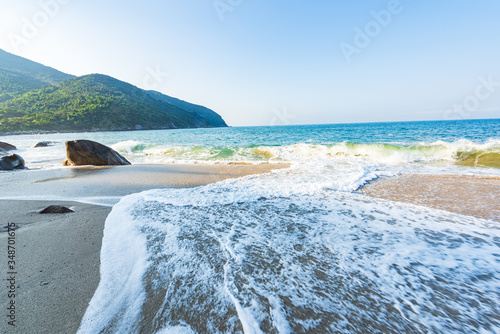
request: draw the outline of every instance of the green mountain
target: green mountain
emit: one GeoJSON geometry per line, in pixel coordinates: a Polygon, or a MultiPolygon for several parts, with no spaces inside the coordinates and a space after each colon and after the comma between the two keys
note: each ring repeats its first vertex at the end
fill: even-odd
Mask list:
{"type": "Polygon", "coordinates": [[[74,77],[74,76],[58,71],[54,69],[29,60],[6,52],[0,49],[0,102],[8,100],[32,90],[39,89],[50,85],[55,84],[74,77]]]}
{"type": "Polygon", "coordinates": [[[223,127],[227,125],[219,115],[210,109],[173,98],[157,92],[147,91],[105,75],[93,74],[80,77],[75,77],[0,50],[0,133],[42,131],[89,131],[112,130],[154,129],[207,127],[223,127]]]}
{"type": "Polygon", "coordinates": [[[0,69],[0,102],[3,102],[7,100],[12,99],[29,91],[38,89],[42,88],[48,84],[32,77],[18,72],[0,69]]]}
{"type": "Polygon", "coordinates": [[[161,101],[172,104],[185,110],[193,112],[203,117],[209,121],[212,126],[219,127],[226,127],[227,125],[220,115],[210,109],[203,106],[192,104],[182,100],[172,97],[163,94],[156,91],[147,91],[148,94],[154,98],[161,101]]]}
{"type": "Polygon", "coordinates": [[[111,130],[123,130],[136,129],[138,125],[143,129],[209,127],[218,126],[212,124],[209,120],[193,112],[187,111],[176,106],[151,97],[149,93],[132,85],[104,75],[92,74],[68,80],[61,83],[26,93],[16,98],[0,103],[0,132],[41,130],[60,131],[111,130]]]}

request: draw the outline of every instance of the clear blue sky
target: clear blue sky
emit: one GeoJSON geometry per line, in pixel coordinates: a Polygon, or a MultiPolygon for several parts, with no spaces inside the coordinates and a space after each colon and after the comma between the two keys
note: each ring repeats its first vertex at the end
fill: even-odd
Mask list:
{"type": "Polygon", "coordinates": [[[500,117],[500,0],[471,1],[459,0],[344,1],[184,0],[115,1],[77,0],[0,0],[0,48],[71,74],[104,73],[143,88],[148,88],[214,109],[231,125],[308,124],[323,123],[500,117]]]}

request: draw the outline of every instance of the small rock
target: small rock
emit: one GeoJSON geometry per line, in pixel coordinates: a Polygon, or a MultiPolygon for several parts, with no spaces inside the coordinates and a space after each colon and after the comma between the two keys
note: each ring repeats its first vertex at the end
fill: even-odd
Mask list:
{"type": "Polygon", "coordinates": [[[12,155],[8,155],[0,157],[0,170],[5,170],[22,169],[25,167],[25,163],[23,158],[20,156],[16,154],[10,154],[12,155]]]}
{"type": "Polygon", "coordinates": [[[2,149],[6,151],[13,150],[17,149],[16,148],[15,146],[5,142],[1,142],[0,140],[0,149],[2,149]]]}
{"type": "Polygon", "coordinates": [[[59,213],[57,214],[66,213],[74,212],[74,211],[66,207],[57,205],[51,205],[41,211],[40,214],[59,213]]]}
{"type": "Polygon", "coordinates": [[[52,145],[56,143],[57,142],[47,141],[41,141],[43,142],[38,142],[35,146],[34,144],[34,148],[43,147],[51,146],[52,145]]]}

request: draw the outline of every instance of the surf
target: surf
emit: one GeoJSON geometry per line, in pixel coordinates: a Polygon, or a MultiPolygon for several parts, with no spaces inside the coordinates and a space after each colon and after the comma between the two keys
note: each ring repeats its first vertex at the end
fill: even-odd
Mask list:
{"type": "Polygon", "coordinates": [[[107,219],[102,253],[101,282],[83,320],[79,333],[109,332],[118,333],[125,329],[129,332],[173,333],[177,331],[223,333],[231,332],[260,333],[328,332],[361,333],[372,331],[390,333],[413,332],[465,332],[500,330],[500,319],[492,315],[498,313],[500,227],[497,223],[426,208],[365,197],[352,191],[358,184],[377,176],[376,170],[338,166],[329,177],[310,177],[316,173],[308,168],[294,167],[264,175],[250,176],[197,188],[156,190],[124,197],[107,219]],[[335,177],[342,169],[344,177],[335,177]]]}

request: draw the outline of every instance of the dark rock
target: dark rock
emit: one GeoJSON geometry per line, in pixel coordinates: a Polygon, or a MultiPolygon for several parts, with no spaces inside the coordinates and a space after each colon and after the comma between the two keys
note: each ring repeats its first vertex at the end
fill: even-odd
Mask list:
{"type": "Polygon", "coordinates": [[[1,142],[0,140],[0,149],[2,149],[6,151],[13,150],[17,148],[15,146],[5,142],[1,142]]]}
{"type": "Polygon", "coordinates": [[[23,158],[20,156],[16,154],[10,154],[12,155],[7,155],[0,157],[0,170],[5,170],[22,169],[25,167],[25,163],[23,158]]]}
{"type": "Polygon", "coordinates": [[[43,147],[51,146],[52,145],[56,143],[57,142],[47,141],[41,141],[43,142],[38,142],[35,146],[34,144],[34,148],[43,147]]]}
{"type": "Polygon", "coordinates": [[[51,205],[41,211],[40,214],[56,213],[58,214],[63,213],[67,213],[74,212],[74,211],[66,207],[57,205],[51,205]]]}
{"type": "Polygon", "coordinates": [[[68,166],[93,165],[101,166],[106,165],[130,165],[130,162],[117,152],[106,146],[96,142],[88,140],[75,140],[66,142],[67,160],[63,161],[63,165],[68,166]]]}

